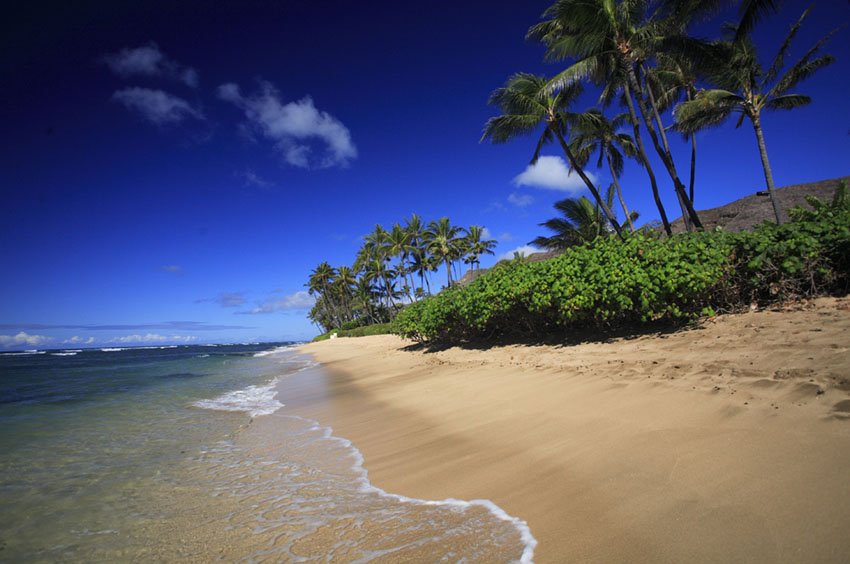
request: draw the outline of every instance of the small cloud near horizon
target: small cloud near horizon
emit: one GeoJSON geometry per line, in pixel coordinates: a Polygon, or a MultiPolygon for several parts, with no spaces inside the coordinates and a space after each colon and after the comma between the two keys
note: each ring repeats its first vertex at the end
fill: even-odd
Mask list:
{"type": "Polygon", "coordinates": [[[179,123],[189,118],[204,121],[204,115],[185,100],[164,91],[139,87],[129,87],[114,92],[112,96],[113,100],[121,103],[129,110],[138,114],[148,121],[158,126],[162,126],[179,123]]]}
{"type": "Polygon", "coordinates": [[[94,337],[90,337],[86,339],[82,337],[78,336],[73,336],[70,338],[63,341],[62,340],[62,344],[93,344],[95,341],[94,337]]]}
{"type": "Polygon", "coordinates": [[[52,339],[46,336],[29,334],[23,331],[22,331],[14,335],[0,335],[0,346],[7,348],[14,346],[18,346],[25,345],[35,347],[39,346],[50,341],[52,339]]]}
{"type": "Polygon", "coordinates": [[[114,74],[125,79],[135,76],[162,77],[177,80],[193,88],[198,86],[199,79],[197,71],[193,67],[184,66],[169,58],[163,53],[155,42],[151,41],[147,44],[136,48],[125,48],[115,53],[111,53],[103,56],[102,60],[114,74]]]}
{"type": "Polygon", "coordinates": [[[182,335],[174,335],[168,336],[151,333],[148,333],[144,335],[136,334],[113,338],[109,342],[120,343],[148,343],[155,342],[159,343],[164,342],[191,342],[197,340],[197,336],[191,335],[186,336],[182,335]]]}
{"type": "Polygon", "coordinates": [[[511,233],[507,232],[502,232],[497,238],[498,241],[503,242],[507,242],[511,241],[515,238],[514,237],[511,233]]]}
{"type": "Polygon", "coordinates": [[[315,304],[315,298],[306,291],[302,290],[279,298],[273,298],[260,304],[255,308],[249,311],[238,312],[244,314],[266,314],[281,311],[287,311],[308,310],[315,304]]]}
{"type": "MultiPolygon", "coordinates": [[[[575,194],[587,187],[577,173],[571,173],[566,163],[560,156],[541,156],[535,164],[531,164],[520,174],[513,179],[513,183],[518,186],[525,186],[567,192],[575,194]]],[[[591,172],[584,172],[595,185],[599,181],[591,172]]]]}
{"type": "Polygon", "coordinates": [[[299,100],[283,103],[278,92],[270,82],[262,81],[259,93],[245,97],[236,83],[227,83],[219,86],[217,92],[220,99],[232,103],[244,112],[248,126],[273,142],[287,163],[296,167],[309,169],[314,168],[347,167],[358,155],[349,130],[344,124],[330,114],[315,107],[312,98],[308,95],[299,100]],[[322,147],[317,155],[309,141],[317,141],[322,147]]]}
{"type": "Polygon", "coordinates": [[[535,253],[540,252],[540,250],[530,245],[523,245],[499,255],[497,260],[508,260],[513,259],[516,253],[518,253],[523,256],[528,256],[535,253]]]}

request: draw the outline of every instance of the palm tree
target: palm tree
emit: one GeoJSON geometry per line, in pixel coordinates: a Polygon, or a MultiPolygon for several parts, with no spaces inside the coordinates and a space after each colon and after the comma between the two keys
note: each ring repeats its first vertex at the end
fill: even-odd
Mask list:
{"type": "Polygon", "coordinates": [[[519,73],[510,77],[505,86],[493,92],[488,102],[501,108],[502,115],[489,119],[485,125],[482,140],[489,138],[495,143],[504,143],[516,137],[534,132],[542,123],[545,127],[539,139],[531,162],[536,163],[543,146],[554,138],[558,140],[571,168],[575,170],[588,188],[618,236],[622,237],[621,230],[612,211],[602,199],[597,189],[578,163],[564,137],[570,126],[580,121],[582,115],[566,111],[582,92],[580,83],[572,83],[554,93],[552,87],[544,77],[526,73],[519,73]]]}
{"type": "Polygon", "coordinates": [[[414,248],[411,242],[412,237],[409,231],[396,223],[393,227],[389,234],[387,248],[389,256],[397,256],[400,260],[399,274],[404,278],[404,284],[408,289],[408,297],[413,300],[413,287],[412,276],[409,282],[407,277],[409,273],[407,260],[414,248]]]}
{"type": "Polygon", "coordinates": [[[452,226],[448,217],[443,217],[438,220],[430,222],[425,233],[425,237],[428,251],[436,260],[445,264],[447,275],[447,287],[452,285],[451,262],[456,258],[458,246],[458,238],[464,231],[460,226],[452,226]]]}
{"type": "Polygon", "coordinates": [[[823,37],[786,72],[779,77],[787,52],[794,37],[810,11],[808,8],[792,27],[766,73],[759,63],[756,49],[750,38],[746,36],[719,45],[720,53],[706,69],[706,77],[719,88],[699,92],[694,100],[680,104],[675,110],[676,128],[689,134],[706,127],[720,125],[733,113],[741,114],[735,127],[739,127],[747,117],[753,126],[759,150],[768,192],[774,211],[777,223],[782,224],[784,220],[782,209],[776,194],[761,123],[761,113],[765,110],[788,110],[807,105],[811,102],[811,98],[804,95],[789,93],[795,86],[819,70],[834,62],[834,58],[829,55],[816,56],[832,34],[823,37]]]}
{"type": "Polygon", "coordinates": [[[420,289],[425,286],[424,275],[425,271],[421,269],[417,269],[417,266],[421,266],[426,263],[425,259],[427,251],[424,239],[425,228],[422,219],[419,215],[414,213],[405,223],[405,229],[408,233],[410,238],[410,256],[412,257],[411,266],[411,281],[413,280],[412,275],[414,273],[418,274],[420,278],[420,289]]]}
{"type": "Polygon", "coordinates": [[[333,319],[339,327],[342,323],[338,309],[331,296],[331,285],[337,272],[327,261],[321,263],[312,271],[307,285],[308,291],[311,295],[320,294],[326,317],[333,319]]]}
{"type": "Polygon", "coordinates": [[[480,271],[480,257],[484,254],[494,255],[494,249],[498,242],[494,240],[486,240],[482,239],[484,235],[484,228],[480,226],[474,225],[469,228],[466,238],[468,261],[474,270],[477,267],[480,271]]]}
{"type": "Polygon", "coordinates": [[[631,136],[618,131],[629,118],[629,114],[619,114],[609,121],[600,110],[592,109],[586,112],[588,119],[582,120],[582,124],[577,127],[570,145],[575,147],[574,153],[582,166],[588,161],[592,153],[599,151],[597,167],[601,168],[603,160],[607,162],[613,181],[614,187],[625,217],[631,231],[635,230],[630,213],[625,202],[619,182],[619,178],[622,174],[624,166],[624,156],[635,157],[637,153],[637,148],[631,136]]]}
{"type": "MultiPolygon", "coordinates": [[[[550,219],[540,224],[555,233],[550,236],[539,236],[528,244],[548,250],[561,250],[592,241],[599,237],[610,233],[606,228],[606,222],[604,217],[600,212],[600,208],[587,198],[583,196],[579,198],[568,198],[555,202],[554,207],[562,216],[550,219]]],[[[608,202],[613,203],[614,193],[614,184],[607,189],[606,198],[608,202]]]]}
{"type": "MultiPolygon", "coordinates": [[[[651,3],[646,0],[559,0],[543,13],[547,19],[531,28],[527,36],[543,42],[547,49],[547,59],[560,60],[572,57],[576,62],[552,80],[550,88],[564,88],[580,79],[589,77],[596,82],[610,82],[623,89],[632,116],[635,135],[645,166],[648,162],[636,122],[637,118],[632,104],[631,95],[635,97],[641,118],[655,149],[673,182],[675,191],[684,208],[683,214],[688,215],[697,229],[702,229],[702,224],[687,195],[666,142],[662,145],[651,118],[652,114],[639,79],[640,66],[656,52],[666,34],[676,28],[667,22],[654,20],[646,14],[651,3]]],[[[686,41],[679,41],[679,46],[686,45],[686,41]]]]}

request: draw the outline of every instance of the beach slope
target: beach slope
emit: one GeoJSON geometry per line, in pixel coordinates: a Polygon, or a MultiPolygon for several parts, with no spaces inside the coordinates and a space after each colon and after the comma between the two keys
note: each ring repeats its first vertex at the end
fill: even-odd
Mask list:
{"type": "Polygon", "coordinates": [[[724,316],[688,330],[560,346],[507,346],[426,351],[393,336],[328,340],[302,347],[326,368],[325,387],[286,405],[333,428],[335,435],[351,439],[363,454],[372,483],[388,491],[418,498],[490,499],[511,515],[526,520],[538,541],[534,559],[539,562],[850,562],[850,299],[829,298],[785,309],[724,316]]]}

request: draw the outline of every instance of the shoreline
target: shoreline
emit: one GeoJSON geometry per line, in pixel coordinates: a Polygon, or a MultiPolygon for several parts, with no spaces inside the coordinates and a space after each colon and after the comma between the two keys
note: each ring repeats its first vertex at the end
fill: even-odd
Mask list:
{"type": "Polygon", "coordinates": [[[850,461],[850,358],[845,338],[850,326],[850,299],[825,298],[786,312],[769,311],[724,316],[693,330],[569,346],[501,346],[486,350],[450,349],[438,352],[401,351],[406,342],[391,336],[339,339],[301,346],[323,367],[319,382],[296,378],[282,383],[287,409],[332,427],[335,435],[351,440],[362,454],[372,483],[387,492],[420,499],[488,499],[512,516],[526,521],[538,542],[534,559],[541,562],[570,560],[597,561],[838,561],[850,559],[850,543],[841,524],[850,521],[850,486],[844,477],[850,461]]]}

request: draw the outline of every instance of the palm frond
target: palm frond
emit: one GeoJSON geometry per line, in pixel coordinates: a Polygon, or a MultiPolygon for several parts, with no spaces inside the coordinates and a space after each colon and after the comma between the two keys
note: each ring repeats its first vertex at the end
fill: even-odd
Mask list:
{"type": "Polygon", "coordinates": [[[778,12],[782,0],[743,0],[739,12],[740,19],[736,30],[735,37],[736,42],[749,34],[757,23],[769,14],[778,12]]]}
{"type": "Polygon", "coordinates": [[[700,91],[694,100],[681,103],[674,108],[674,115],[676,122],[673,127],[677,131],[685,133],[692,133],[704,128],[717,126],[723,123],[733,111],[743,103],[743,98],[731,92],[723,90],[700,91]]]}
{"type": "Polygon", "coordinates": [[[803,95],[790,94],[771,98],[765,106],[766,109],[775,110],[788,110],[807,105],[811,103],[811,97],[803,95]]]}
{"type": "Polygon", "coordinates": [[[798,84],[812,75],[819,70],[835,62],[835,58],[831,55],[823,55],[813,60],[804,62],[802,60],[792,67],[777,83],[768,94],[769,97],[777,97],[781,96],[798,84]]]}
{"type": "Polygon", "coordinates": [[[805,10],[797,21],[790,29],[788,34],[765,75],[762,85],[772,82],[784,65],[785,56],[793,40],[802,24],[808,15],[812,7],[811,6],[805,10]]]}

